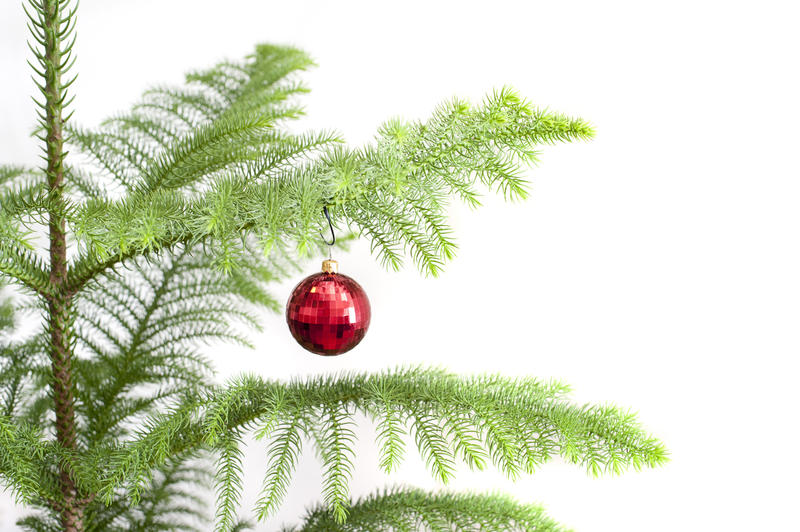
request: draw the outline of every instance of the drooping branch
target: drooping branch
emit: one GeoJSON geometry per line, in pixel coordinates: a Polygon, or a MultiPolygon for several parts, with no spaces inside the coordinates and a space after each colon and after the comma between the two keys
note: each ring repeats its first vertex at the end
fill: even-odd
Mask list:
{"type": "MultiPolygon", "coordinates": [[[[382,464],[387,471],[396,467],[402,457],[388,441],[412,434],[432,473],[445,482],[452,478],[455,462],[461,460],[480,469],[488,461],[512,477],[532,470],[557,455],[594,473],[616,473],[627,467],[654,467],[668,460],[663,444],[642,430],[633,416],[614,407],[580,406],[568,402],[564,385],[528,379],[512,379],[496,376],[466,378],[435,370],[413,369],[374,375],[357,374],[285,384],[270,382],[254,377],[243,377],[201,401],[177,404],[171,412],[152,418],[133,440],[119,447],[98,485],[102,495],[111,496],[120,487],[127,486],[131,498],[136,501],[151,471],[173,454],[220,445],[230,453],[230,432],[245,427],[258,427],[257,435],[270,441],[268,448],[269,465],[258,513],[265,516],[275,511],[285,493],[306,435],[311,437],[326,462],[325,483],[326,502],[339,522],[347,515],[346,499],[353,466],[347,455],[355,437],[348,427],[357,411],[377,420],[382,428],[392,434],[382,434],[382,464]]],[[[228,500],[226,508],[235,506],[228,500]]]]}
{"type": "Polygon", "coordinates": [[[9,279],[18,283],[39,295],[47,296],[51,294],[52,287],[49,273],[41,258],[37,256],[34,252],[17,242],[0,239],[0,273],[6,275],[9,279]]]}
{"type": "Polygon", "coordinates": [[[354,500],[349,506],[349,517],[346,523],[339,523],[326,505],[318,505],[309,510],[301,525],[284,527],[281,532],[358,532],[367,530],[389,532],[415,531],[420,532],[469,532],[478,530],[497,531],[508,531],[566,532],[568,530],[546,515],[543,509],[537,505],[519,503],[510,497],[498,494],[446,493],[428,493],[414,488],[393,488],[354,500]]]}

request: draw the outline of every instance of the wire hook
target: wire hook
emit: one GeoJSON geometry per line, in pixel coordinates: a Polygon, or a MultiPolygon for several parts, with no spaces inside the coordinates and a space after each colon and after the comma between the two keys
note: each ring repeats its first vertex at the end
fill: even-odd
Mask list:
{"type": "Polygon", "coordinates": [[[323,206],[323,212],[328,222],[332,238],[331,242],[328,242],[323,235],[322,231],[320,231],[320,235],[324,243],[329,246],[333,246],[336,242],[336,238],[334,230],[329,212],[327,206],[323,206]]]}

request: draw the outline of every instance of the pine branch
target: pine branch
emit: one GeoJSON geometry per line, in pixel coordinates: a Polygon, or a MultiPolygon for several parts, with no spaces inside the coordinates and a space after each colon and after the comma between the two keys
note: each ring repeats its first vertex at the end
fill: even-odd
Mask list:
{"type": "Polygon", "coordinates": [[[209,385],[210,365],[196,348],[198,343],[216,340],[233,341],[249,346],[244,330],[261,328],[255,313],[261,308],[276,309],[278,305],[266,289],[266,283],[276,278],[271,272],[274,261],[265,260],[254,245],[235,274],[226,276],[220,273],[200,249],[185,247],[170,255],[162,254],[159,262],[131,262],[124,273],[107,275],[95,281],[77,296],[75,333],[79,343],[93,357],[81,360],[77,368],[82,382],[87,384],[79,390],[79,412],[87,425],[83,433],[87,446],[124,437],[128,426],[170,398],[198,392],[209,385]]]}
{"type": "Polygon", "coordinates": [[[41,258],[21,243],[0,239],[0,273],[9,280],[31,290],[34,294],[45,295],[52,293],[52,287],[49,274],[41,258]]]}
{"type": "MultiPolygon", "coordinates": [[[[142,148],[134,140],[122,139],[109,134],[85,130],[73,125],[67,125],[66,130],[69,134],[67,142],[79,149],[97,163],[104,172],[104,175],[112,180],[114,184],[132,190],[136,179],[140,174],[147,156],[142,152],[142,148]]],[[[106,194],[101,194],[96,197],[102,197],[106,194]]]]}
{"type": "Polygon", "coordinates": [[[336,520],[342,522],[346,520],[348,515],[346,507],[349,501],[349,482],[353,475],[355,452],[354,445],[357,438],[352,428],[354,424],[347,404],[335,404],[321,407],[318,432],[317,446],[323,462],[323,495],[334,515],[336,520]]]}
{"type": "MultiPolygon", "coordinates": [[[[30,380],[36,372],[43,373],[43,363],[46,359],[45,350],[40,336],[23,342],[0,342],[0,395],[2,399],[2,408],[0,414],[12,419],[17,416],[24,407],[29,395],[31,386],[30,380]]],[[[4,315],[8,317],[8,321],[13,324],[13,315],[10,311],[14,309],[9,302],[3,302],[0,307],[4,315]]]]}
{"type": "Polygon", "coordinates": [[[218,447],[219,453],[216,482],[217,490],[217,510],[215,518],[215,530],[221,532],[233,529],[236,525],[236,513],[241,495],[243,471],[242,464],[242,443],[239,430],[233,429],[231,433],[220,438],[218,447]]]}
{"type": "Polygon", "coordinates": [[[186,88],[161,87],[149,90],[131,112],[108,119],[98,131],[69,126],[69,142],[90,156],[109,177],[129,190],[142,186],[147,190],[155,190],[163,183],[167,187],[194,186],[210,174],[246,160],[257,152],[248,142],[267,146],[273,150],[296,145],[292,135],[274,133],[270,129],[283,120],[298,117],[303,110],[291,101],[308,90],[294,79],[295,73],[306,69],[313,64],[305,53],[293,48],[262,45],[243,63],[224,62],[211,69],[188,74],[186,88]]]}
{"type": "MultiPolygon", "coordinates": [[[[177,456],[169,459],[148,483],[148,488],[139,504],[133,507],[122,492],[108,504],[95,500],[88,502],[84,511],[84,532],[151,532],[158,531],[171,532],[175,531],[202,532],[208,530],[209,520],[207,501],[203,495],[210,483],[210,476],[206,459],[189,456],[177,456]]],[[[16,522],[21,529],[29,531],[48,531],[61,532],[57,514],[51,509],[45,509],[37,514],[29,515],[16,522]]]]}
{"type": "Polygon", "coordinates": [[[537,145],[588,138],[594,133],[586,122],[537,109],[508,89],[497,91],[476,107],[457,99],[439,106],[427,122],[390,121],[380,128],[374,144],[358,150],[330,147],[341,139],[334,134],[289,135],[278,130],[279,118],[295,116],[280,106],[305,89],[285,77],[311,64],[306,57],[291,48],[259,47],[255,57],[241,64],[227,62],[202,73],[189,76],[186,89],[154,89],[131,114],[112,119],[98,133],[75,130],[72,136],[130,191],[117,201],[102,197],[81,206],[73,216],[77,234],[89,250],[72,265],[76,273],[71,285],[75,291],[94,276],[133,257],[184,244],[214,241],[219,252],[217,262],[225,269],[234,269],[238,261],[236,243],[243,233],[252,233],[266,243],[292,246],[301,257],[308,252],[322,223],[319,211],[329,205],[337,223],[347,224],[369,239],[381,262],[398,269],[407,253],[424,273],[436,275],[457,249],[446,218],[448,199],[457,196],[471,205],[479,205],[480,188],[499,191],[509,198],[526,197],[523,167],[535,161],[537,145]]]}
{"type": "MultiPolygon", "coordinates": [[[[591,473],[615,473],[626,467],[656,467],[668,459],[663,445],[640,428],[634,417],[612,406],[576,406],[567,401],[564,386],[527,379],[510,379],[497,376],[466,378],[438,371],[411,369],[375,375],[354,374],[316,379],[284,385],[246,376],[198,403],[182,403],[167,414],[151,419],[135,438],[118,449],[102,482],[106,493],[126,484],[134,501],[149,471],[169,455],[205,446],[214,446],[235,427],[261,426],[260,436],[274,436],[270,449],[270,468],[261,505],[262,514],[274,510],[284,494],[299,453],[303,435],[322,435],[314,438],[327,470],[325,489],[326,502],[338,520],[343,520],[347,510],[341,495],[348,493],[348,479],[353,467],[346,454],[351,452],[353,434],[344,430],[344,421],[353,412],[360,412],[379,420],[387,410],[401,413],[404,427],[414,426],[417,446],[427,457],[430,470],[444,481],[451,477],[448,461],[453,462],[458,445],[448,425],[453,410],[472,420],[470,442],[479,444],[497,467],[512,476],[532,462],[540,463],[558,455],[587,469],[591,473]]],[[[400,437],[402,429],[398,426],[389,430],[400,437]]]]}
{"type": "Polygon", "coordinates": [[[0,478],[4,488],[10,491],[18,503],[23,502],[29,504],[47,497],[58,498],[57,478],[52,474],[51,465],[56,451],[53,445],[43,440],[41,430],[18,423],[6,416],[0,416],[0,478]]]}
{"type": "Polygon", "coordinates": [[[199,532],[207,530],[208,522],[207,502],[197,489],[200,485],[204,487],[209,485],[211,476],[204,461],[191,460],[184,457],[173,457],[160,470],[145,493],[135,512],[124,512],[125,518],[117,526],[117,530],[136,532],[176,531],[199,532]]]}
{"type": "Polygon", "coordinates": [[[279,507],[288,490],[292,475],[299,459],[302,448],[302,436],[303,426],[301,417],[297,414],[293,416],[288,416],[273,428],[271,419],[267,426],[270,430],[261,430],[258,435],[271,434],[274,429],[274,440],[267,450],[268,462],[268,468],[265,476],[261,495],[256,506],[256,512],[259,519],[264,519],[276,511],[279,507]]]}
{"type": "Polygon", "coordinates": [[[282,532],[357,532],[361,531],[382,532],[428,531],[433,532],[470,532],[478,530],[518,532],[566,532],[566,529],[548,517],[540,506],[521,504],[507,496],[496,494],[427,493],[419,489],[403,488],[393,488],[358,499],[349,506],[349,519],[341,523],[327,506],[319,505],[310,510],[299,527],[284,527],[282,532]]]}
{"type": "Polygon", "coordinates": [[[30,237],[35,231],[30,227],[34,224],[46,224],[48,210],[53,208],[53,203],[47,197],[46,179],[41,171],[29,168],[0,165],[0,275],[17,284],[25,287],[40,295],[48,294],[51,290],[49,275],[42,260],[34,251],[34,245],[30,237]]]}

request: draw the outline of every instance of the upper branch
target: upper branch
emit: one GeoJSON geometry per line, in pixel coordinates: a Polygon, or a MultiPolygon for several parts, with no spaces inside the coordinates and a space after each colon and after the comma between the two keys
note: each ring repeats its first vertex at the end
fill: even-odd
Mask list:
{"type": "MultiPolygon", "coordinates": [[[[87,203],[76,215],[76,229],[90,251],[74,266],[78,274],[72,287],[77,287],[97,273],[128,258],[189,241],[216,241],[221,264],[235,264],[236,243],[246,231],[255,233],[268,248],[274,245],[295,247],[301,255],[314,248],[322,219],[319,212],[327,204],[337,222],[343,222],[370,238],[382,262],[398,269],[405,251],[425,273],[436,275],[456,250],[445,212],[450,197],[457,196],[476,206],[480,186],[501,191],[508,197],[525,197],[526,182],[520,175],[525,164],[534,161],[538,144],[591,137],[592,129],[583,121],[537,110],[506,89],[489,96],[482,105],[473,107],[459,100],[442,105],[426,123],[391,121],[380,129],[376,143],[361,150],[329,149],[315,162],[296,168],[268,172],[277,153],[264,140],[263,124],[252,120],[201,131],[162,157],[149,174],[156,180],[116,201],[100,200],[87,203]],[[169,183],[195,182],[208,171],[215,176],[204,191],[186,196],[169,183]],[[227,150],[215,159],[216,148],[238,142],[243,131],[249,131],[240,151],[227,150]],[[214,173],[225,167],[225,175],[214,173]],[[204,154],[201,161],[193,153],[204,154]]],[[[307,145],[325,145],[326,139],[307,138],[307,145]]]]}

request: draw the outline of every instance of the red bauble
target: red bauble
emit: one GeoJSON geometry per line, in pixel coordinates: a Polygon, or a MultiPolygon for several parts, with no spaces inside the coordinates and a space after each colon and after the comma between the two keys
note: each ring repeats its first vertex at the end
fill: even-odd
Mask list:
{"type": "Polygon", "coordinates": [[[370,305],[366,294],[360,285],[350,277],[336,272],[336,261],[323,261],[323,272],[308,276],[295,287],[287,303],[286,316],[290,331],[299,344],[307,350],[320,355],[330,356],[342,354],[352,349],[362,340],[369,326],[371,315],[370,305]]]}

